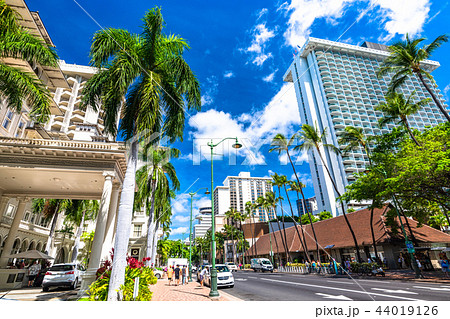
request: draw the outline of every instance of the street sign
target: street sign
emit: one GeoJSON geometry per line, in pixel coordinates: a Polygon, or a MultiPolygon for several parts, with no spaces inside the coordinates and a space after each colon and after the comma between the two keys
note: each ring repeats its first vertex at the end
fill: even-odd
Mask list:
{"type": "Polygon", "coordinates": [[[414,253],[415,251],[413,244],[411,241],[406,241],[405,244],[406,242],[406,247],[408,252],[410,253],[414,253]]]}

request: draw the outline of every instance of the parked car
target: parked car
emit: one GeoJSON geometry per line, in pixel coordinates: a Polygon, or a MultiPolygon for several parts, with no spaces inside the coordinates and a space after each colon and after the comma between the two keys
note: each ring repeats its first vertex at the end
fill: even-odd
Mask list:
{"type": "Polygon", "coordinates": [[[238,267],[232,262],[227,262],[225,263],[228,268],[232,271],[237,271],[238,269],[238,267]]]}
{"type": "Polygon", "coordinates": [[[163,271],[155,269],[153,269],[153,273],[154,275],[157,279],[161,279],[163,277],[164,273],[163,271]]]}
{"type": "Polygon", "coordinates": [[[81,283],[81,277],[84,273],[85,269],[82,265],[78,264],[70,263],[64,264],[56,264],[50,267],[45,274],[42,284],[42,288],[44,292],[48,292],[50,287],[69,287],[72,289],[76,289],[79,283],[81,283]]]}
{"type": "Polygon", "coordinates": [[[273,266],[269,259],[265,258],[253,258],[255,259],[251,259],[251,269],[253,269],[256,273],[258,270],[262,272],[267,271],[273,272],[273,266]]]}
{"type": "MultiPolygon", "coordinates": [[[[217,287],[228,287],[233,288],[234,286],[234,278],[232,273],[228,267],[224,264],[216,264],[215,267],[217,270],[217,287]]],[[[211,277],[210,279],[211,271],[211,266],[207,264],[207,273],[206,273],[204,281],[205,285],[211,286],[211,277]]]]}

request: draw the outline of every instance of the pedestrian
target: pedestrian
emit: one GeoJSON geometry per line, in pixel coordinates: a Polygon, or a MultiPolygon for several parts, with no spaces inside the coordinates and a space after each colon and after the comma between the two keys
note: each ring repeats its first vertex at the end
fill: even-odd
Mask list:
{"type": "Polygon", "coordinates": [[[449,271],[449,262],[447,258],[446,257],[442,257],[439,261],[441,268],[445,275],[445,277],[449,277],[448,273],[449,271]]]}
{"type": "Polygon", "coordinates": [[[316,264],[314,260],[312,260],[311,265],[311,271],[315,271],[316,269],[316,264]]]}
{"type": "Polygon", "coordinates": [[[372,262],[371,258],[369,257],[367,261],[367,263],[371,264],[372,262]]]}
{"type": "Polygon", "coordinates": [[[174,269],[175,279],[176,286],[178,286],[180,282],[180,270],[179,265],[176,265],[176,268],[174,269]]]}
{"type": "Polygon", "coordinates": [[[387,261],[386,257],[383,257],[383,263],[384,267],[388,268],[387,267],[387,261]]]}
{"type": "Polygon", "coordinates": [[[398,268],[401,269],[402,269],[402,259],[403,259],[401,255],[400,255],[397,262],[398,262],[398,268]]]}
{"type": "Polygon", "coordinates": [[[174,269],[173,271],[172,266],[169,266],[168,270],[167,271],[167,275],[169,283],[169,287],[171,284],[173,275],[174,269]]]}
{"type": "Polygon", "coordinates": [[[31,287],[34,283],[34,281],[36,277],[41,269],[41,265],[39,264],[37,260],[28,268],[28,287],[31,287]]]}
{"type": "Polygon", "coordinates": [[[206,274],[208,270],[207,271],[207,267],[204,267],[200,273],[200,285],[203,286],[203,284],[206,274]]]}
{"type": "Polygon", "coordinates": [[[181,271],[182,277],[182,285],[183,285],[187,284],[187,280],[185,279],[187,279],[186,275],[187,273],[186,269],[186,265],[183,265],[183,267],[181,271]]]}
{"type": "Polygon", "coordinates": [[[351,264],[349,259],[346,259],[344,263],[347,271],[350,275],[351,272],[351,264]]]}
{"type": "Polygon", "coordinates": [[[309,272],[310,269],[309,268],[310,265],[308,261],[305,262],[305,267],[309,274],[310,270],[309,272]]]}

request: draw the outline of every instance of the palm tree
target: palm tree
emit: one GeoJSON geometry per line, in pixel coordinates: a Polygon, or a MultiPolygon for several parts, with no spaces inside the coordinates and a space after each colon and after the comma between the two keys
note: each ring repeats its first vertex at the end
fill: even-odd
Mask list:
{"type": "MultiPolygon", "coordinates": [[[[304,246],[304,250],[306,257],[306,258],[310,263],[311,261],[305,236],[302,222],[300,213],[298,212],[299,217],[298,215],[304,246]]],[[[290,181],[289,183],[290,187],[287,191],[295,191],[297,195],[297,200],[299,200],[299,192],[303,193],[302,188],[304,188],[304,185],[295,181],[290,181]]],[[[314,238],[315,238],[316,246],[317,252],[318,250],[318,243],[316,238],[315,231],[312,221],[313,220],[310,220],[311,228],[312,229],[314,238]]],[[[303,202],[304,211],[308,212],[307,211],[308,209],[306,206],[305,202],[303,202]]],[[[307,214],[310,218],[311,214],[308,213],[307,214]]],[[[320,258],[319,254],[318,256],[318,260],[320,258]]],[[[295,221],[294,217],[293,215],[293,218],[295,221]]]]}
{"type": "Polygon", "coordinates": [[[51,199],[35,198],[32,202],[32,213],[41,213],[47,220],[52,219],[50,230],[46,245],[44,252],[49,255],[51,249],[53,245],[54,236],[56,224],[59,214],[65,210],[69,206],[70,201],[65,199],[51,199]]]}
{"type": "Polygon", "coordinates": [[[3,61],[9,58],[18,59],[38,64],[42,66],[58,67],[58,57],[54,49],[49,46],[44,40],[37,36],[32,34],[29,30],[19,25],[18,20],[19,14],[12,8],[6,4],[4,0],[0,0],[0,94],[8,99],[8,106],[17,112],[21,111],[23,103],[26,99],[31,107],[31,117],[38,122],[46,122],[50,116],[51,95],[45,84],[34,74],[25,71],[19,67],[8,65],[3,61]]]}
{"type": "Polygon", "coordinates": [[[273,173],[275,174],[271,176],[272,178],[272,182],[270,183],[274,186],[277,186],[280,200],[279,200],[281,211],[282,217],[282,221],[283,233],[281,233],[280,222],[279,224],[278,216],[276,216],[276,220],[279,228],[280,233],[285,250],[286,254],[286,261],[288,262],[291,260],[289,252],[286,233],[285,226],[284,215],[284,211],[282,202],[283,198],[281,196],[281,188],[287,180],[286,176],[283,175],[281,176],[276,173],[273,173]],[[284,235],[284,240],[283,238],[284,235]]]}
{"type": "Polygon", "coordinates": [[[431,96],[433,100],[447,120],[450,122],[450,116],[436,97],[434,93],[426,82],[425,77],[434,83],[434,80],[430,73],[423,68],[422,62],[430,58],[431,54],[444,43],[448,41],[448,35],[440,35],[430,44],[419,49],[418,45],[427,38],[410,39],[407,33],[405,41],[400,41],[388,47],[391,55],[385,59],[378,70],[377,75],[380,78],[385,75],[395,73],[392,77],[389,90],[393,92],[405,82],[408,77],[414,74],[420,81],[431,96]]]}
{"type": "Polygon", "coordinates": [[[346,126],[338,141],[339,145],[346,145],[343,150],[343,154],[353,150],[358,149],[361,147],[363,148],[369,161],[369,165],[372,165],[371,160],[369,145],[370,145],[370,139],[365,136],[363,128],[359,128],[351,126],[346,126]]]}
{"type": "Polygon", "coordinates": [[[130,154],[123,184],[118,214],[115,243],[115,257],[109,284],[108,300],[118,300],[117,292],[124,281],[128,243],[133,206],[138,146],[138,139],[152,137],[154,144],[158,139],[153,136],[167,136],[171,142],[183,137],[185,114],[184,104],[189,109],[199,109],[201,104],[199,83],[183,56],[184,51],[190,47],[183,38],[173,35],[166,36],[162,31],[165,23],[159,8],[148,10],[143,19],[143,29],[140,35],[130,33],[122,29],[104,29],[95,33],[90,53],[92,65],[100,70],[86,84],[83,91],[83,106],[91,105],[94,109],[98,109],[97,101],[101,101],[104,112],[105,131],[115,135],[117,119],[122,107],[122,119],[120,131],[130,146],[130,154]],[[126,96],[126,103],[121,103],[126,96]]]}
{"type": "Polygon", "coordinates": [[[140,207],[145,206],[147,214],[149,217],[148,221],[146,257],[151,259],[146,261],[148,266],[156,261],[152,259],[152,254],[154,250],[154,240],[157,223],[157,216],[155,216],[155,205],[161,207],[165,199],[170,198],[170,190],[178,191],[180,184],[174,166],[167,160],[172,157],[178,157],[179,151],[176,149],[164,147],[146,147],[143,153],[143,160],[146,164],[137,171],[136,176],[136,181],[138,185],[138,190],[135,197],[135,205],[140,207]]]}
{"type": "Polygon", "coordinates": [[[395,92],[389,93],[386,97],[386,103],[382,103],[378,105],[375,109],[383,112],[385,116],[379,120],[380,128],[386,124],[394,121],[399,119],[398,123],[404,126],[417,146],[420,146],[419,142],[416,139],[409,125],[408,116],[412,115],[418,112],[423,106],[427,105],[430,100],[429,98],[423,99],[415,103],[412,100],[412,98],[416,91],[413,91],[406,101],[403,95],[395,92]]]}
{"type": "Polygon", "coordinates": [[[257,249],[255,243],[255,239],[256,235],[255,232],[254,221],[255,209],[257,205],[252,203],[253,202],[248,201],[245,205],[245,210],[246,214],[250,220],[250,224],[253,231],[252,242],[252,246],[254,254],[254,256],[257,256],[257,249]]]}
{"type": "Polygon", "coordinates": [[[76,225],[77,227],[77,232],[75,236],[74,244],[72,252],[71,260],[72,264],[76,262],[79,250],[79,246],[85,220],[95,220],[99,210],[99,204],[97,200],[71,200],[65,212],[65,220],[76,225]]]}
{"type": "MultiPolygon", "coordinates": [[[[268,209],[272,207],[272,203],[270,203],[267,199],[267,197],[261,196],[259,196],[256,201],[256,207],[260,207],[264,210],[269,229],[269,231],[270,253],[272,260],[272,264],[274,264],[273,261],[272,239],[272,235],[270,234],[274,233],[273,227],[270,221],[268,213],[268,209]],[[270,231],[271,227],[272,231],[270,231]]],[[[281,265],[281,261],[280,256],[278,244],[276,236],[274,236],[279,264],[281,265]]]]}
{"type": "MultiPolygon", "coordinates": [[[[329,149],[334,152],[339,152],[338,148],[332,144],[328,144],[324,143],[326,139],[326,129],[325,127],[321,133],[317,127],[313,127],[307,124],[303,124],[302,129],[299,133],[299,137],[302,142],[301,144],[296,146],[294,150],[298,149],[307,151],[312,150],[316,150],[320,158],[322,163],[325,168],[334,188],[334,189],[339,198],[341,195],[338,189],[335,181],[331,174],[327,165],[324,159],[320,149],[325,148],[329,149]]],[[[342,211],[344,218],[353,238],[357,254],[358,263],[361,262],[361,258],[359,248],[356,237],[346,215],[344,204],[341,199],[341,205],[342,211]]]]}
{"type": "Polygon", "coordinates": [[[229,230],[227,232],[227,234],[231,236],[232,246],[233,261],[235,265],[237,263],[236,256],[236,249],[234,240],[235,234],[235,226],[234,226],[236,219],[238,213],[236,209],[231,207],[225,214],[226,217],[229,224],[225,226],[230,226],[225,230],[229,230]]]}
{"type": "MultiPolygon", "coordinates": [[[[297,181],[298,185],[302,185],[299,179],[293,162],[289,152],[289,149],[294,147],[297,143],[298,139],[297,133],[291,136],[288,141],[284,134],[279,133],[272,139],[271,146],[269,152],[277,151],[279,155],[280,154],[285,151],[288,158],[292,168],[297,181]]],[[[320,260],[320,253],[318,247],[317,239],[315,235],[315,229],[311,220],[311,226],[316,244],[317,250],[318,260],[320,260]]],[[[300,192],[304,203],[306,203],[306,199],[304,195],[302,187],[296,187],[295,190],[300,192]]],[[[309,260],[309,253],[306,248],[307,259],[309,260]]],[[[313,213],[307,210],[309,209],[305,206],[307,213],[313,213]]],[[[302,230],[303,233],[303,227],[302,230]]],[[[305,243],[306,246],[306,240],[305,243]]]]}

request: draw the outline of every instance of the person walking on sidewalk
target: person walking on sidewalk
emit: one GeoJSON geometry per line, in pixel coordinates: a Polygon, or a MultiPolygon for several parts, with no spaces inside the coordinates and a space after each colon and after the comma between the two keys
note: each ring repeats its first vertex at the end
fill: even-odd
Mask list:
{"type": "Polygon", "coordinates": [[[448,273],[449,271],[449,261],[446,257],[442,257],[439,261],[441,267],[443,272],[444,272],[445,276],[445,277],[449,277],[448,273]]]}
{"type": "Polygon", "coordinates": [[[174,270],[175,277],[175,281],[177,287],[178,286],[180,282],[180,269],[178,264],[174,270]]]}
{"type": "Polygon", "coordinates": [[[171,285],[173,274],[174,270],[173,272],[172,266],[169,266],[169,267],[167,271],[167,275],[169,282],[169,286],[171,285]]]}
{"type": "Polygon", "coordinates": [[[41,269],[41,265],[39,264],[37,260],[29,267],[28,272],[28,279],[29,279],[28,283],[28,287],[29,287],[33,286],[34,282],[35,279],[41,269]]]}
{"type": "Polygon", "coordinates": [[[200,275],[200,285],[203,286],[203,281],[204,283],[205,276],[208,270],[207,271],[207,267],[204,267],[201,272],[200,275]]]}
{"type": "Polygon", "coordinates": [[[183,265],[183,268],[181,269],[182,279],[182,285],[183,285],[187,284],[187,280],[185,279],[187,279],[186,275],[187,273],[186,269],[186,265],[183,265]]]}

